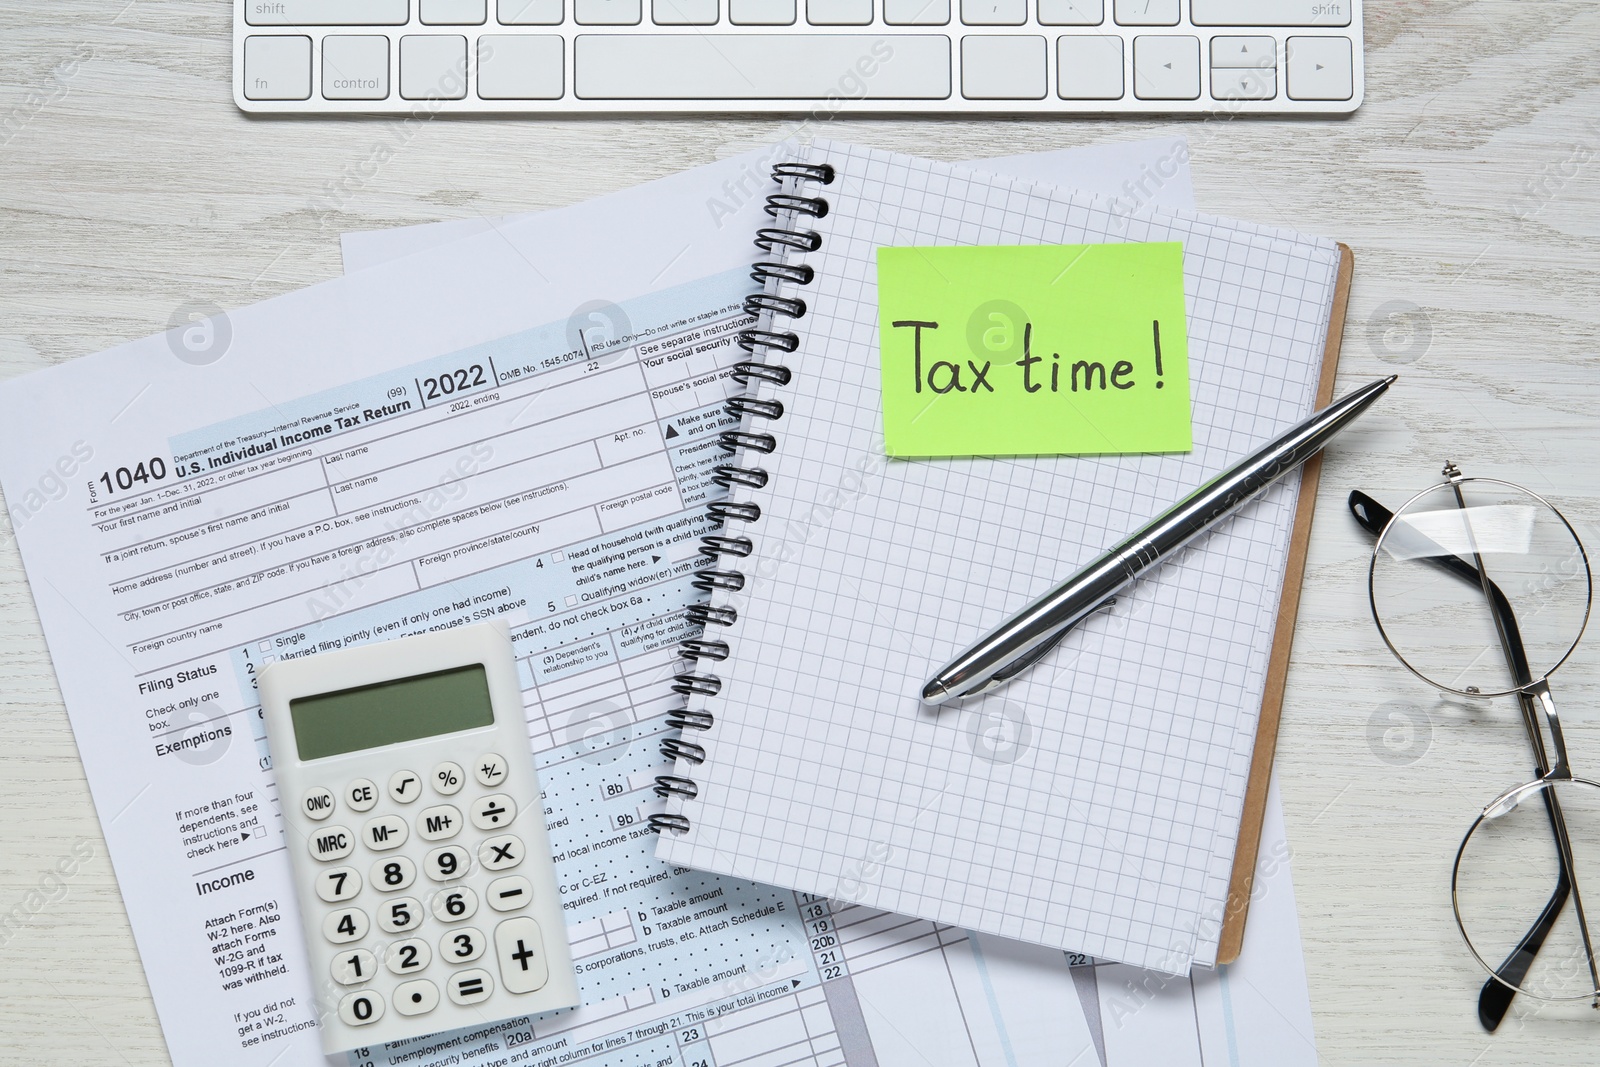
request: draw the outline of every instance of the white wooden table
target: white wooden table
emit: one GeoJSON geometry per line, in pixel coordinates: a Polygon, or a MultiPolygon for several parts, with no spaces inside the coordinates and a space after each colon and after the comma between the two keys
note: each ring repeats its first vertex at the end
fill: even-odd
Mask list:
{"type": "MultiPolygon", "coordinates": [[[[1278,753],[1320,1054],[1327,1063],[1557,1064],[1600,1060],[1600,1012],[1519,1006],[1498,1035],[1484,1035],[1473,1015],[1479,974],[1454,933],[1446,892],[1450,858],[1473,809],[1526,773],[1523,742],[1509,703],[1472,707],[1437,699],[1392,662],[1365,611],[1366,539],[1344,512],[1343,495],[1357,486],[1394,502],[1433,480],[1443,459],[1525,484],[1562,504],[1594,549],[1600,542],[1600,167],[1600,8],[1589,2],[1368,0],[1367,104],[1349,121],[937,121],[837,121],[826,135],[956,160],[1176,132],[1191,140],[1200,204],[1209,210],[1336,237],[1354,246],[1358,263],[1341,368],[1341,389],[1396,370],[1402,384],[1331,452],[1325,469],[1278,753]],[[1399,709],[1420,724],[1412,734],[1391,730],[1399,709]]],[[[0,376],[9,377],[164,329],[175,309],[196,302],[234,308],[339,274],[339,231],[560,206],[779,137],[788,127],[775,120],[428,122],[246,120],[229,98],[230,6],[227,0],[58,0],[0,5],[0,376]]],[[[74,1064],[165,1064],[166,1053],[16,550],[0,537],[0,915],[33,898],[46,871],[75,851],[89,856],[0,947],[0,1062],[74,1064]]],[[[1557,677],[1576,765],[1600,776],[1600,644],[1594,636],[1557,677]]]]}

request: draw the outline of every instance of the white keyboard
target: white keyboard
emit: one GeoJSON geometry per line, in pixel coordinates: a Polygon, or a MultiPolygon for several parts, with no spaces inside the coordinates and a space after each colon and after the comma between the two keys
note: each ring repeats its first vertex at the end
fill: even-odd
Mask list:
{"type": "Polygon", "coordinates": [[[1331,114],[1356,110],[1363,96],[1362,0],[612,0],[235,0],[234,98],[248,112],[345,114],[710,112],[859,113],[1116,113],[1331,114]]]}

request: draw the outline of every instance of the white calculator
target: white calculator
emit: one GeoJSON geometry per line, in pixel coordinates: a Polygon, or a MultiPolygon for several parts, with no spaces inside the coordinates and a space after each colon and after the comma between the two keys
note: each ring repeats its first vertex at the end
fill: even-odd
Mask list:
{"type": "Polygon", "coordinates": [[[259,675],[260,693],[322,1023],[322,1048],[329,1053],[577,1005],[578,994],[510,640],[501,625],[487,623],[270,664],[259,675]]]}

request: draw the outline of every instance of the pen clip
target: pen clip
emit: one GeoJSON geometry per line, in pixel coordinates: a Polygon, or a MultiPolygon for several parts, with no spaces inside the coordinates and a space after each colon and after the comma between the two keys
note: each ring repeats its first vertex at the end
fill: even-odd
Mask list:
{"type": "Polygon", "coordinates": [[[1083,616],[1062,628],[1054,635],[993,675],[985,689],[1010,680],[1030,668],[1052,650],[1072,629],[1103,609],[1113,606],[1117,600],[1116,596],[1111,596],[1083,616]]]}

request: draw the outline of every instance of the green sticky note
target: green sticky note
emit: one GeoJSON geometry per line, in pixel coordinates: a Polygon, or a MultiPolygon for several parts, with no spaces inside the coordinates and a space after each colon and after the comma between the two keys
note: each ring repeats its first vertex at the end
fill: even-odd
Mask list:
{"type": "Polygon", "coordinates": [[[884,429],[887,453],[895,457],[1182,452],[1192,447],[1181,243],[1170,242],[1080,245],[880,248],[877,257],[884,429]]]}

